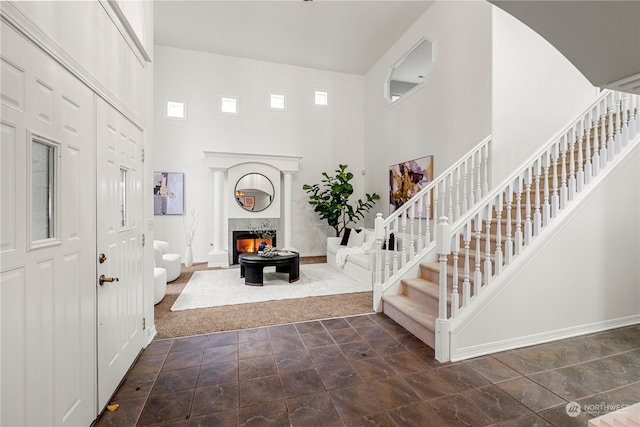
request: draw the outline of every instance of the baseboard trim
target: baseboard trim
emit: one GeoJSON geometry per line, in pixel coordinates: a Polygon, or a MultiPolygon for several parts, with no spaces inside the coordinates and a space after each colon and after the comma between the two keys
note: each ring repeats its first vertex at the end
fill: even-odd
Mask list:
{"type": "Polygon", "coordinates": [[[640,314],[621,318],[571,327],[500,341],[475,346],[456,348],[456,337],[451,335],[451,361],[459,361],[504,351],[560,340],[597,332],[638,324],[640,324],[640,314]]]}

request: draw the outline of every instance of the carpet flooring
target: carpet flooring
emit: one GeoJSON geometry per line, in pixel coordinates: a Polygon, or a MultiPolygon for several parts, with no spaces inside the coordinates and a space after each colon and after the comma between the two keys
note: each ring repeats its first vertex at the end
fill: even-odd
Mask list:
{"type": "MultiPolygon", "coordinates": [[[[183,266],[180,277],[167,285],[167,291],[163,300],[154,307],[155,323],[157,332],[156,339],[171,338],[225,331],[236,330],[322,319],[372,313],[372,292],[363,292],[263,302],[197,309],[173,312],[170,309],[195,271],[207,269],[206,263],[199,263],[187,268],[183,266]]],[[[326,257],[305,257],[300,260],[301,264],[324,263],[326,257]]]]}

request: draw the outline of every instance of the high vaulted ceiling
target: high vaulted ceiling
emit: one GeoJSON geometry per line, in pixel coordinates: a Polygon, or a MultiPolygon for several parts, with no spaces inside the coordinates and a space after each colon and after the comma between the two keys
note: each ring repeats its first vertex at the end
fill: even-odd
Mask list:
{"type": "Polygon", "coordinates": [[[266,0],[252,1],[158,1],[154,3],[154,38],[156,44],[167,46],[325,70],[364,75],[375,63],[416,21],[434,2],[415,0],[409,1],[352,1],[319,0],[313,1],[292,0],[270,1],[266,0]]]}
{"type": "MultiPolygon", "coordinates": [[[[361,0],[256,0],[252,1],[240,0],[223,1],[217,0],[161,0],[154,3],[154,34],[155,44],[325,70],[364,75],[395,42],[435,2],[430,0],[391,0],[383,1],[361,0]]],[[[640,94],[640,0],[623,1],[619,0],[488,0],[517,18],[543,36],[574,64],[594,86],[611,88],[640,94]]]]}
{"type": "Polygon", "coordinates": [[[577,67],[594,86],[640,94],[640,1],[602,0],[579,1],[501,0],[488,0],[517,18],[541,35],[577,67]]]}

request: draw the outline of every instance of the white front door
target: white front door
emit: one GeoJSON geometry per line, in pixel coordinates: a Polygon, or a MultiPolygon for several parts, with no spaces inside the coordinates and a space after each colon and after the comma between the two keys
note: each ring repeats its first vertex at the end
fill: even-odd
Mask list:
{"type": "Polygon", "coordinates": [[[98,407],[103,408],[132,364],[144,345],[143,320],[143,239],[142,235],[143,201],[141,152],[143,145],[142,132],[129,121],[101,99],[97,101],[97,250],[99,262],[96,275],[103,278],[97,286],[98,316],[98,407]]]}
{"type": "Polygon", "coordinates": [[[2,22],[0,26],[0,83],[0,195],[0,323],[1,327],[0,382],[0,426],[89,426],[96,417],[96,349],[95,166],[94,94],[48,56],[2,22]]]}

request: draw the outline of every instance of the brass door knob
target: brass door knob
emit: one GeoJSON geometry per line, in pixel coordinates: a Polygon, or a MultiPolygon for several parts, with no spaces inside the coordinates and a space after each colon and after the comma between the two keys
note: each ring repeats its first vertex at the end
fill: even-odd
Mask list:
{"type": "Polygon", "coordinates": [[[100,275],[99,279],[99,283],[101,286],[106,282],[110,283],[113,282],[118,282],[119,280],[119,278],[115,277],[116,278],[111,277],[107,277],[104,275],[100,275]]]}

